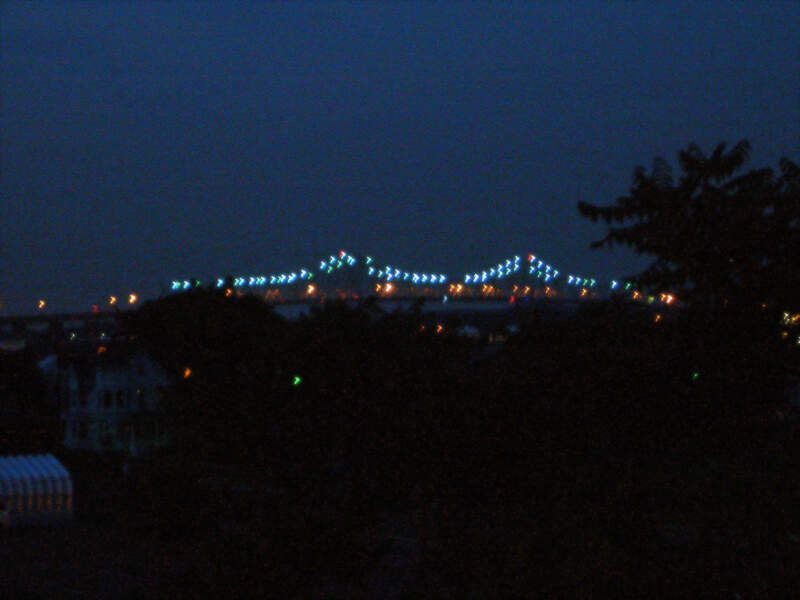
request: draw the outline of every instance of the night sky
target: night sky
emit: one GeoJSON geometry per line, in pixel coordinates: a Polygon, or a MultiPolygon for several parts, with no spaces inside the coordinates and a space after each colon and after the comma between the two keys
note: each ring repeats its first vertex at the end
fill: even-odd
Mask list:
{"type": "Polygon", "coordinates": [[[567,3],[283,4],[3,3],[0,8],[1,157],[0,314],[32,313],[41,296],[51,312],[86,310],[111,294],[153,297],[173,278],[258,274],[315,265],[318,259],[342,248],[409,269],[445,271],[453,278],[514,253],[532,252],[560,268],[605,278],[627,275],[643,263],[629,252],[588,249],[605,230],[577,216],[576,203],[583,200],[604,204],[627,192],[633,168],[661,154],[674,163],[676,152],[693,140],[709,151],[717,142],[750,139],[754,149],[749,167],[776,166],[781,155],[800,161],[800,3],[567,3]]]}

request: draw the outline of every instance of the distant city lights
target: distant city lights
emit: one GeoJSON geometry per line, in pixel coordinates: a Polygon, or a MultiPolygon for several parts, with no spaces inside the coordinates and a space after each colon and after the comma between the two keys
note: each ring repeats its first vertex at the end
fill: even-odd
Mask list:
{"type": "MultiPolygon", "coordinates": [[[[283,301],[298,297],[310,297],[318,293],[330,294],[327,285],[323,288],[311,283],[315,276],[334,277],[335,295],[353,297],[364,290],[364,283],[373,280],[367,289],[374,289],[377,294],[391,294],[396,297],[427,295],[432,294],[445,302],[452,296],[504,298],[552,297],[570,291],[567,297],[596,298],[602,288],[612,293],[624,289],[630,300],[669,305],[676,303],[676,296],[667,291],[658,292],[653,296],[645,295],[629,281],[611,280],[602,285],[595,278],[573,273],[561,277],[558,269],[535,254],[510,255],[492,264],[467,272],[461,280],[450,284],[445,273],[406,270],[393,263],[387,264],[379,262],[371,256],[355,257],[343,248],[318,261],[318,269],[299,268],[286,272],[210,279],[210,286],[223,289],[226,297],[232,297],[234,290],[240,296],[248,291],[237,288],[268,287],[262,292],[268,300],[283,301]],[[285,295],[278,290],[289,287],[285,295]]],[[[201,285],[197,278],[173,279],[166,288],[178,294],[201,285]]],[[[800,324],[800,314],[786,311],[783,315],[783,324],[790,326],[800,324]]],[[[125,299],[110,294],[107,305],[116,306],[125,299]]],[[[129,306],[136,304],[139,298],[134,292],[127,296],[129,306]]],[[[37,309],[44,310],[47,304],[44,299],[39,299],[37,309]]],[[[100,312],[99,306],[93,305],[92,312],[100,312]]]]}

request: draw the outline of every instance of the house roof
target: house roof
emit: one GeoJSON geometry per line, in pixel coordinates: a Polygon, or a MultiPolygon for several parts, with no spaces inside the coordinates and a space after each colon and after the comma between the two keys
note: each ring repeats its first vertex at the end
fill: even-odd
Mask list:
{"type": "Polygon", "coordinates": [[[59,361],[61,368],[66,369],[73,368],[78,381],[79,396],[84,397],[91,392],[94,386],[98,370],[103,371],[120,370],[130,365],[132,360],[137,357],[146,357],[155,362],[146,351],[136,344],[130,342],[112,341],[105,345],[93,348],[86,348],[82,351],[73,351],[59,355],[59,361]]]}
{"type": "Polygon", "coordinates": [[[58,493],[72,493],[72,482],[70,474],[62,464],[51,454],[41,454],[39,455],[27,455],[5,456],[0,457],[0,498],[12,496],[40,494],[47,491],[58,493]]]}

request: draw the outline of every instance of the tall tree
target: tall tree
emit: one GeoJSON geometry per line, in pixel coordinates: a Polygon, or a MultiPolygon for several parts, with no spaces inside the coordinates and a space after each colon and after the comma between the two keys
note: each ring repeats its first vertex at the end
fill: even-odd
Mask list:
{"type": "Polygon", "coordinates": [[[580,214],[596,222],[601,218],[607,223],[629,223],[623,226],[609,226],[606,237],[591,244],[593,248],[622,244],[655,258],[648,268],[631,278],[646,289],[679,291],[683,298],[705,306],[770,304],[779,309],[800,308],[800,167],[786,158],[780,159],[778,176],[771,168],[756,169],[737,175],[749,158],[750,144],[743,139],[728,151],[723,142],[707,157],[695,143],[678,153],[681,174],[676,183],[670,164],[662,158],[655,158],[649,173],[642,165],[634,169],[631,192],[607,207],[581,202],[577,205],[580,214]]]}

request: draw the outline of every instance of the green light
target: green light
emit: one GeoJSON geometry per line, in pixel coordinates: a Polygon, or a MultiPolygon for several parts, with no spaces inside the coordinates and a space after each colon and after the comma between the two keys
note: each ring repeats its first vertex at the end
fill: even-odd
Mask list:
{"type": "Polygon", "coordinates": [[[700,376],[699,372],[693,372],[691,377],[693,381],[698,380],[700,376]]]}
{"type": "Polygon", "coordinates": [[[292,384],[294,387],[298,387],[302,382],[302,378],[298,375],[295,375],[293,378],[292,384]]]}

